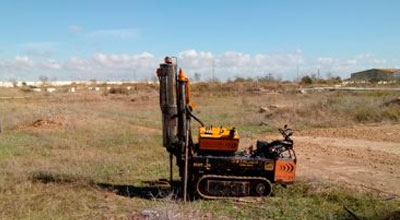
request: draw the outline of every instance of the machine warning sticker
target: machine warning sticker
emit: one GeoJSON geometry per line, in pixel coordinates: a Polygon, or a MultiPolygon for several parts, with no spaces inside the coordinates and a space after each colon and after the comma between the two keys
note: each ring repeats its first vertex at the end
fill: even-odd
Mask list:
{"type": "Polygon", "coordinates": [[[264,169],[268,171],[272,171],[274,168],[274,163],[272,162],[268,162],[264,164],[264,169]]]}
{"type": "Polygon", "coordinates": [[[202,167],[203,165],[203,163],[196,162],[192,164],[194,165],[192,166],[197,167],[202,167]]]}

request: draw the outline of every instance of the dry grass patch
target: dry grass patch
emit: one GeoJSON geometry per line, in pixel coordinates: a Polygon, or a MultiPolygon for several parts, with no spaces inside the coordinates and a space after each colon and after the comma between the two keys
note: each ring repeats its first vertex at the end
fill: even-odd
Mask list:
{"type": "MultiPolygon", "coordinates": [[[[254,206],[239,204],[229,201],[196,201],[186,205],[168,199],[153,201],[138,197],[129,198],[99,186],[100,183],[106,184],[140,186],[142,181],[168,177],[168,155],[162,146],[160,109],[158,105],[157,86],[139,85],[127,95],[114,95],[104,96],[100,93],[82,91],[72,94],[57,93],[49,95],[35,93],[30,100],[5,100],[0,107],[5,131],[0,136],[0,219],[127,219],[142,218],[141,211],[145,209],[154,209],[167,219],[183,219],[188,216],[193,219],[340,219],[348,217],[342,206],[344,204],[368,220],[395,211],[396,201],[383,201],[375,195],[357,194],[329,186],[319,191],[312,191],[306,182],[300,182],[286,189],[277,188],[275,197],[269,198],[254,206]],[[30,129],[19,129],[24,126],[30,129]],[[371,210],[378,210],[374,214],[371,210]]],[[[194,112],[208,124],[236,126],[242,138],[240,143],[247,146],[266,133],[276,132],[276,128],[288,124],[299,130],[322,127],[347,127],[372,121],[398,122],[397,111],[390,106],[374,108],[399,95],[391,93],[380,94],[324,93],[297,94],[285,91],[293,85],[275,84],[258,85],[261,90],[254,90],[256,84],[247,84],[229,84],[193,85],[194,100],[198,105],[194,112]],[[370,108],[378,112],[359,121],[356,116],[360,113],[359,109],[370,108]],[[277,106],[271,113],[259,113],[260,106],[277,106]]],[[[5,90],[0,90],[0,94],[7,94],[5,90]]],[[[12,90],[12,95],[20,92],[12,90]]],[[[194,129],[198,126],[193,122],[194,129]]]]}

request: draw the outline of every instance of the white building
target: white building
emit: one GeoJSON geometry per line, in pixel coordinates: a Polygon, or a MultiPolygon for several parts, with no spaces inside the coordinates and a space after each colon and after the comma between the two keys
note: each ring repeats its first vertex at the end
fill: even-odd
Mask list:
{"type": "Polygon", "coordinates": [[[56,90],[56,88],[55,88],[49,87],[51,88],[46,88],[46,92],[51,93],[55,92],[56,90]]]}
{"type": "Polygon", "coordinates": [[[6,88],[10,88],[14,87],[14,83],[12,82],[0,82],[0,87],[6,88]]]}

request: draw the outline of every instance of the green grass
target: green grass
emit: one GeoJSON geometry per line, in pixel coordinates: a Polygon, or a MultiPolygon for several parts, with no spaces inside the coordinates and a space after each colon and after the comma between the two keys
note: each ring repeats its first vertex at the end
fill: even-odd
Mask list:
{"type": "Polygon", "coordinates": [[[400,120],[400,107],[398,104],[390,105],[386,105],[387,102],[393,100],[399,96],[400,92],[391,92],[387,91],[381,92],[377,91],[376,94],[370,91],[360,92],[340,92],[322,93],[324,94],[314,93],[310,94],[305,97],[296,96],[300,99],[294,102],[293,106],[289,106],[277,110],[267,118],[276,128],[279,124],[287,123],[294,125],[296,130],[301,130],[311,128],[319,128],[336,127],[351,126],[360,123],[377,123],[381,122],[398,123],[400,120]]]}
{"type": "MultiPolygon", "coordinates": [[[[303,180],[285,189],[276,186],[274,197],[268,198],[257,204],[238,204],[232,201],[209,201],[201,200],[185,205],[167,199],[154,201],[135,197],[131,198],[122,196],[98,186],[98,183],[141,185],[143,180],[152,180],[168,177],[168,156],[161,144],[161,120],[157,97],[152,97],[147,101],[130,102],[133,94],[116,99],[111,95],[105,97],[100,94],[83,94],[78,96],[61,94],[46,95],[32,94],[32,99],[1,101],[0,110],[6,132],[0,134],[0,219],[130,219],[134,216],[140,216],[140,211],[147,208],[193,215],[193,219],[345,219],[349,217],[343,209],[343,204],[365,219],[372,219],[397,210],[400,205],[398,200],[385,200],[370,193],[354,192],[323,183],[317,184],[303,180]],[[33,127],[32,123],[39,119],[58,119],[61,124],[54,127],[33,127]],[[39,180],[47,177],[53,180],[46,183],[39,180]]],[[[349,118],[353,123],[377,121],[398,121],[398,109],[390,107],[375,110],[379,112],[363,113],[358,108],[367,108],[393,98],[398,94],[361,95],[347,94],[343,96],[336,94],[312,94],[305,96],[296,94],[270,95],[261,95],[249,93],[244,98],[238,94],[212,97],[197,94],[193,99],[198,105],[195,112],[205,123],[214,125],[235,126],[243,139],[253,141],[267,132],[276,132],[276,128],[280,127],[287,123],[301,129],[322,126],[338,126],[347,125],[349,118]],[[260,106],[283,105],[270,116],[258,112],[260,106]],[[337,114],[344,118],[337,121],[337,114]],[[379,118],[372,120],[377,114],[379,118]],[[260,125],[264,121],[268,125],[260,125]]],[[[10,95],[22,95],[17,91],[11,90],[10,95]]],[[[0,90],[1,95],[7,95],[7,91],[0,90]]]]}
{"type": "Polygon", "coordinates": [[[363,193],[351,191],[347,189],[321,182],[316,183],[303,180],[284,188],[277,186],[274,189],[275,195],[256,203],[243,202],[238,202],[233,200],[211,201],[199,200],[184,206],[181,204],[169,201],[160,201],[147,204],[148,208],[157,209],[160,213],[173,212],[185,212],[189,215],[194,215],[198,219],[205,213],[211,213],[211,219],[265,219],[288,220],[327,219],[353,219],[345,210],[344,206],[351,210],[362,219],[380,219],[391,214],[395,211],[400,211],[400,200],[385,200],[370,192],[363,193]],[[200,210],[202,214],[193,214],[193,210],[200,210]]]}

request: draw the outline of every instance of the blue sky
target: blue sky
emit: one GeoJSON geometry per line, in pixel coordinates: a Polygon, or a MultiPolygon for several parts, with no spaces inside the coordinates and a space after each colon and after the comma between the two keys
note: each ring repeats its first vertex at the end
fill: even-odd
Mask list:
{"type": "Polygon", "coordinates": [[[273,72],[277,77],[291,79],[297,77],[297,65],[301,75],[313,73],[320,69],[321,73],[346,77],[353,71],[375,67],[400,67],[400,1],[346,1],[342,0],[330,1],[266,1],[150,1],[100,1],[48,1],[17,1],[3,0],[0,8],[2,33],[0,37],[0,79],[37,79],[41,74],[56,79],[129,79],[133,77],[143,79],[149,78],[164,55],[178,55],[182,65],[189,73],[200,72],[205,78],[209,77],[211,70],[210,63],[214,63],[218,78],[225,79],[237,76],[257,76],[273,72]]]}

